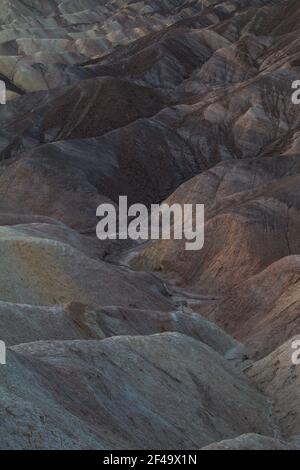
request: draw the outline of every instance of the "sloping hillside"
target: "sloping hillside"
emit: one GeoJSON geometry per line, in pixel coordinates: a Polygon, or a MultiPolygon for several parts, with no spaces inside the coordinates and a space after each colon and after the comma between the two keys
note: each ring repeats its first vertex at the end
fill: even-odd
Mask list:
{"type": "Polygon", "coordinates": [[[300,332],[300,107],[292,103],[292,82],[300,79],[300,6],[298,0],[63,0],[0,0],[0,79],[6,82],[8,103],[0,107],[0,337],[7,345],[7,366],[1,366],[0,449],[295,449],[300,447],[299,394],[300,366],[292,365],[292,341],[300,332]],[[142,245],[129,241],[103,242],[96,239],[96,209],[101,202],[118,203],[119,195],[127,195],[130,203],[205,203],[205,245],[201,251],[186,252],[182,241],[153,241],[142,245]]]}

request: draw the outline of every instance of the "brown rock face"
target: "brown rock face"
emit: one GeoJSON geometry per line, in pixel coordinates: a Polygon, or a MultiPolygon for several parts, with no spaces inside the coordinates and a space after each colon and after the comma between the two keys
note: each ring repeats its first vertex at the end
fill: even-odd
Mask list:
{"type": "Polygon", "coordinates": [[[168,200],[169,204],[183,204],[193,201],[194,204],[205,204],[206,210],[205,242],[204,249],[198,252],[186,253],[184,243],[179,241],[167,242],[163,241],[150,245],[137,257],[134,264],[146,267],[171,270],[183,284],[201,291],[215,292],[225,290],[256,274],[274,262],[286,256],[299,253],[298,235],[299,231],[299,220],[300,194],[298,189],[299,171],[298,157],[283,156],[263,159],[244,160],[240,162],[229,162],[223,163],[185,183],[168,200]]]}
{"type": "Polygon", "coordinates": [[[7,85],[7,104],[0,107],[0,339],[7,345],[7,365],[0,365],[0,449],[115,449],[291,450],[300,448],[299,366],[292,362],[293,345],[300,335],[300,107],[292,102],[292,83],[300,78],[299,31],[300,9],[298,0],[186,0],[172,1],[56,0],[2,1],[0,11],[0,77],[7,85]],[[132,241],[98,241],[95,235],[97,206],[105,201],[116,205],[123,194],[133,203],[205,204],[205,242],[202,251],[186,251],[184,241],[164,240],[142,244],[132,241]]]}
{"type": "Polygon", "coordinates": [[[247,345],[253,355],[261,357],[271,352],[295,334],[299,328],[299,274],[300,260],[299,256],[291,256],[282,259],[255,276],[228,291],[215,305],[205,309],[205,314],[247,345]]]}

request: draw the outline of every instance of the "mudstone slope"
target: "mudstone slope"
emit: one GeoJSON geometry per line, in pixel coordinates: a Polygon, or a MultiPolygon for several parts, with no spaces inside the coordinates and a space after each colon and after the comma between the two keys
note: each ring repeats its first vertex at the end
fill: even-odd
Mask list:
{"type": "Polygon", "coordinates": [[[0,0],[0,78],[7,86],[7,104],[0,107],[0,339],[7,343],[7,365],[0,368],[0,449],[258,449],[287,450],[300,448],[299,386],[300,368],[292,364],[292,344],[300,335],[300,108],[292,103],[292,82],[300,78],[300,6],[298,0],[152,0],[148,1],[116,0],[0,0]],[[186,252],[182,241],[157,241],[144,244],[103,242],[96,239],[96,209],[101,202],[118,203],[119,195],[127,195],[130,203],[205,203],[205,243],[201,252],[186,252]]]}

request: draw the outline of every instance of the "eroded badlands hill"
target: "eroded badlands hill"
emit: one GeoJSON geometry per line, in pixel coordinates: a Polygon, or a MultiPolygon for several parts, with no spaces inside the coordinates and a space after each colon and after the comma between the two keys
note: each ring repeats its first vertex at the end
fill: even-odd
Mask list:
{"type": "Polygon", "coordinates": [[[7,365],[0,368],[0,449],[201,449],[299,449],[299,367],[292,364],[292,341],[300,332],[299,274],[300,270],[300,108],[292,103],[292,82],[300,78],[299,28],[300,8],[298,0],[163,1],[66,0],[0,1],[0,77],[7,85],[9,102],[0,108],[0,337],[8,346],[7,365]],[[186,253],[182,242],[151,242],[141,247],[126,243],[102,243],[95,238],[96,208],[103,200],[117,204],[119,195],[127,195],[130,203],[145,202],[205,203],[206,209],[206,239],[203,251],[186,253]]]}

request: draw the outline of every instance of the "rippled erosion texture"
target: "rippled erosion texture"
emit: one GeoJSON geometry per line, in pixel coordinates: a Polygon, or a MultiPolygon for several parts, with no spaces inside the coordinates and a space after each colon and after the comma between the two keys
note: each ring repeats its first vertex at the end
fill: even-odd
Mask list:
{"type": "Polygon", "coordinates": [[[7,104],[0,106],[0,340],[7,342],[7,366],[0,366],[0,449],[300,449],[300,366],[292,365],[292,343],[300,332],[300,107],[292,104],[292,81],[300,79],[300,0],[147,0],[0,0],[0,77],[7,85],[7,104]],[[95,236],[96,208],[103,202],[117,203],[120,195],[127,195],[130,203],[178,202],[206,204],[205,248],[198,252],[186,252],[181,241],[159,241],[142,244],[98,241],[95,236]]]}

